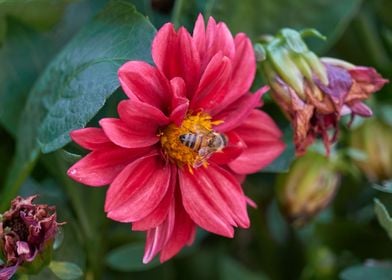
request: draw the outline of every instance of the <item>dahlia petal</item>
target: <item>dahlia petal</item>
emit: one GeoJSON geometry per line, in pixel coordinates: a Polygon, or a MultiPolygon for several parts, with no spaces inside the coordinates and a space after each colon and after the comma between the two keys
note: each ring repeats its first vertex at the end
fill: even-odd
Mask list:
{"type": "Polygon", "coordinates": [[[234,130],[243,140],[246,143],[247,147],[240,156],[227,165],[235,172],[239,174],[244,174],[253,173],[258,171],[269,164],[281,154],[285,147],[285,144],[280,139],[282,133],[271,118],[264,112],[257,110],[253,110],[253,111],[247,120],[240,126],[234,130]]]}
{"type": "Polygon", "coordinates": [[[154,155],[141,158],[131,163],[118,175],[110,186],[106,195],[105,208],[108,217],[114,220],[122,222],[134,222],[142,219],[152,212],[159,204],[165,196],[170,184],[171,165],[163,162],[159,156],[154,155]]]}
{"type": "Polygon", "coordinates": [[[223,123],[215,127],[215,131],[216,130],[220,132],[224,132],[229,131],[233,129],[243,122],[249,115],[253,110],[256,107],[260,106],[261,104],[260,98],[265,92],[269,90],[269,86],[264,86],[255,93],[253,94],[246,94],[241,97],[236,101],[231,104],[222,111],[214,115],[214,119],[219,120],[223,120],[223,123]]]}
{"type": "Polygon", "coordinates": [[[189,104],[189,100],[186,98],[185,93],[186,89],[185,87],[185,83],[183,79],[179,77],[175,77],[177,78],[173,78],[170,82],[172,90],[173,95],[171,112],[170,116],[170,120],[174,122],[177,126],[180,126],[186,115],[188,110],[189,104]]]}
{"type": "Polygon", "coordinates": [[[190,108],[196,111],[202,108],[203,110],[208,112],[210,109],[216,107],[223,99],[228,88],[230,84],[231,73],[232,69],[230,59],[219,52],[213,57],[204,72],[194,97],[191,101],[190,108]]]}
{"type": "Polygon", "coordinates": [[[168,105],[170,94],[170,85],[164,76],[154,67],[143,61],[130,61],[126,63],[119,69],[118,74],[121,85],[124,91],[130,99],[136,98],[139,101],[150,104],[164,111],[168,105]]]}
{"type": "Polygon", "coordinates": [[[248,37],[245,34],[241,33],[236,35],[235,40],[235,55],[233,61],[233,70],[231,84],[224,101],[225,104],[229,104],[236,100],[244,94],[248,92],[253,82],[255,76],[256,70],[256,60],[252,44],[248,37]]]}
{"type": "Polygon", "coordinates": [[[202,69],[206,69],[207,65],[216,53],[222,52],[223,56],[226,56],[231,59],[234,57],[235,47],[233,37],[226,25],[223,22],[217,23],[211,16],[207,24],[206,33],[206,44],[205,55],[201,57],[202,65],[202,69]]]}
{"type": "Polygon", "coordinates": [[[76,130],[71,131],[70,134],[71,139],[79,145],[86,149],[90,150],[94,150],[99,149],[111,147],[113,146],[113,144],[105,134],[101,128],[94,128],[90,127],[92,128],[84,128],[76,130]]]}
{"type": "Polygon", "coordinates": [[[2,268],[0,266],[0,279],[5,280],[9,280],[16,272],[19,266],[19,264],[15,264],[14,266],[10,266],[2,268]]]}
{"type": "Polygon", "coordinates": [[[176,215],[174,202],[170,208],[170,209],[166,219],[162,224],[155,228],[148,231],[147,233],[145,251],[143,259],[143,263],[147,263],[151,261],[162,249],[172,234],[176,215]]]}
{"type": "Polygon", "coordinates": [[[141,116],[139,119],[134,119],[135,126],[131,126],[131,125],[119,119],[111,118],[105,118],[100,120],[99,123],[110,140],[117,145],[124,148],[137,148],[150,146],[158,142],[159,138],[157,135],[157,126],[149,125],[149,122],[145,122],[146,119],[141,116]]]}
{"type": "Polygon", "coordinates": [[[198,51],[188,31],[183,27],[181,27],[178,32],[178,39],[179,41],[178,52],[176,56],[179,63],[180,76],[184,79],[187,87],[187,92],[191,94],[187,97],[190,98],[194,92],[200,79],[200,59],[198,51]]]}
{"type": "Polygon", "coordinates": [[[222,151],[223,152],[215,153],[211,156],[210,160],[220,165],[223,165],[228,163],[232,161],[238,157],[244,150],[247,147],[245,143],[239,135],[233,132],[230,132],[225,135],[228,137],[228,146],[223,149],[222,151]]]}
{"type": "Polygon", "coordinates": [[[122,169],[134,160],[151,152],[152,148],[126,149],[115,146],[110,148],[101,149],[93,151],[84,157],[68,169],[67,174],[75,181],[91,186],[103,186],[111,183],[114,179],[121,171],[122,169]]]}
{"type": "Polygon", "coordinates": [[[146,103],[140,102],[136,100],[124,100],[119,103],[118,107],[118,111],[120,119],[135,130],[138,130],[146,126],[146,123],[154,127],[161,126],[165,125],[169,123],[169,119],[157,108],[146,103]]]}
{"type": "Polygon", "coordinates": [[[365,104],[362,102],[358,101],[350,105],[349,107],[354,114],[364,117],[371,117],[373,113],[371,109],[365,104]]]}
{"type": "MultiPolygon", "coordinates": [[[[228,237],[233,237],[234,232],[232,226],[240,225],[245,227],[246,223],[242,212],[239,213],[237,208],[230,208],[233,206],[221,189],[222,188],[231,195],[237,196],[233,199],[241,200],[241,196],[238,192],[238,183],[234,177],[230,178],[222,174],[224,170],[211,164],[208,169],[199,168],[194,170],[194,174],[190,174],[189,172],[184,170],[179,172],[179,180],[183,204],[185,209],[193,221],[201,227],[211,232],[228,237]],[[218,176],[221,181],[217,181],[213,176],[218,176]]],[[[244,201],[244,196],[242,195],[244,201]]]]}
{"type": "Polygon", "coordinates": [[[178,76],[178,60],[177,56],[178,52],[178,37],[176,32],[172,23],[165,23],[158,31],[152,43],[152,57],[155,64],[160,71],[169,79],[178,76]]]}
{"type": "Polygon", "coordinates": [[[177,168],[173,166],[171,174],[170,179],[169,187],[164,197],[157,207],[148,215],[142,219],[133,223],[132,226],[132,230],[137,231],[142,231],[149,230],[153,228],[157,227],[164,222],[167,217],[170,207],[173,202],[175,188],[177,183],[176,178],[177,168]]]}
{"type": "Polygon", "coordinates": [[[239,226],[243,228],[249,228],[250,223],[246,208],[247,204],[246,196],[244,194],[241,186],[236,179],[232,174],[219,166],[214,164],[211,164],[206,171],[211,181],[217,186],[225,186],[217,189],[221,195],[228,207],[234,219],[239,226]]]}
{"type": "Polygon", "coordinates": [[[199,14],[196,21],[193,32],[193,37],[194,43],[196,47],[197,48],[201,58],[205,56],[206,46],[206,35],[204,18],[203,18],[202,14],[199,14]]]}
{"type": "Polygon", "coordinates": [[[183,207],[181,202],[181,198],[179,196],[176,200],[176,214],[174,227],[169,239],[163,248],[160,255],[160,261],[164,262],[168,260],[178,253],[185,245],[191,245],[194,239],[194,235],[196,227],[194,222],[191,219],[183,207]]]}

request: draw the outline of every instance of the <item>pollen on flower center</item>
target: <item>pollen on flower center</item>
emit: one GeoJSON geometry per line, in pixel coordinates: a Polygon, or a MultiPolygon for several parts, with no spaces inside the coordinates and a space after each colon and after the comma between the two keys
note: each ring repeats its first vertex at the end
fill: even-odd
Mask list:
{"type": "Polygon", "coordinates": [[[216,134],[212,127],[223,122],[221,121],[212,121],[211,116],[205,113],[199,113],[195,115],[188,114],[179,127],[173,123],[167,126],[160,134],[160,141],[164,152],[167,157],[181,167],[185,164],[189,169],[192,173],[192,168],[202,165],[206,167],[207,165],[207,158],[201,151],[207,143],[206,139],[209,135],[216,134]],[[183,138],[187,138],[186,142],[183,138]]]}

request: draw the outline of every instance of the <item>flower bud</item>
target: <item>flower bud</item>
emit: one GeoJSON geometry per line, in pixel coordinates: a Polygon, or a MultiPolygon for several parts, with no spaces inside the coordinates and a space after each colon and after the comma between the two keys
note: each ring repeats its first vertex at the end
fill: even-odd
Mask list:
{"type": "Polygon", "coordinates": [[[350,136],[350,143],[351,147],[364,153],[365,157],[363,160],[359,159],[354,159],[355,164],[364,172],[370,181],[383,181],[392,179],[392,127],[377,119],[371,119],[365,121],[362,125],[355,129],[350,136]]]}
{"type": "Polygon", "coordinates": [[[279,175],[278,180],[278,199],[282,209],[290,222],[297,226],[302,226],[311,218],[326,207],[335,195],[339,183],[340,177],[333,163],[325,156],[313,152],[309,152],[302,157],[295,160],[288,173],[279,175]]]}
{"type": "MultiPolygon", "coordinates": [[[[372,116],[372,111],[362,101],[366,99],[373,93],[381,89],[388,81],[384,79],[372,68],[353,65],[342,60],[327,58],[320,58],[309,49],[303,40],[304,35],[321,36],[317,31],[307,30],[300,32],[290,29],[282,29],[275,37],[262,45],[265,59],[261,63],[263,71],[272,89],[272,96],[292,123],[297,154],[302,155],[309,145],[313,143],[316,137],[321,136],[328,154],[329,154],[330,145],[336,141],[338,133],[338,122],[341,116],[349,113],[366,117],[372,116]],[[334,130],[331,136],[327,133],[330,129],[334,130]]],[[[261,53],[259,44],[257,52],[261,53]]]]}
{"type": "Polygon", "coordinates": [[[37,273],[50,262],[51,257],[52,245],[60,224],[56,222],[56,216],[55,207],[51,207],[47,205],[32,203],[36,196],[31,196],[25,199],[20,197],[15,198],[11,203],[11,208],[1,216],[0,225],[0,250],[3,256],[4,264],[0,265],[0,279],[10,279],[15,272],[19,269],[24,273],[31,274],[37,273]]]}

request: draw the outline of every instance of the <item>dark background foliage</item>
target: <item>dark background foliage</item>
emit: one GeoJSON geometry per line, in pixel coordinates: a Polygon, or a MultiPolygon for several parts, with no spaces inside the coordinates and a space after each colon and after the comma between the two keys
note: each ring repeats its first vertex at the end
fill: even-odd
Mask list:
{"type": "MultiPolygon", "coordinates": [[[[116,71],[123,62],[137,59],[151,62],[149,46],[156,30],[165,22],[172,21],[178,26],[185,25],[190,31],[198,13],[225,21],[233,33],[246,32],[255,42],[262,34],[273,34],[283,27],[301,28],[314,27],[327,37],[326,41],[311,39],[307,42],[318,55],[338,57],[356,64],[375,67],[388,79],[392,73],[392,2],[388,0],[296,0],[150,0],[116,1],[94,0],[1,0],[0,6],[0,211],[6,210],[13,196],[40,193],[40,201],[57,205],[60,219],[67,222],[61,235],[63,239],[50,267],[31,279],[170,279],[344,279],[392,279],[392,243],[384,229],[392,236],[392,221],[387,212],[392,203],[392,182],[385,181],[380,185],[370,181],[353,162],[363,157],[363,152],[350,148],[351,130],[343,125],[339,143],[331,157],[339,167],[342,178],[335,198],[327,208],[301,228],[294,227],[285,220],[277,200],[277,173],[287,172],[293,157],[293,147],[287,122],[276,106],[267,99],[265,108],[279,123],[284,131],[288,149],[279,159],[261,173],[249,176],[245,184],[245,191],[260,207],[249,210],[253,226],[248,230],[238,230],[234,239],[230,240],[199,231],[194,245],[163,265],[155,261],[148,265],[141,264],[144,240],[143,234],[131,232],[129,225],[115,223],[106,219],[103,210],[105,188],[90,188],[79,185],[67,178],[65,171],[84,152],[70,142],[68,131],[87,125],[94,125],[101,116],[115,115],[116,103],[125,96],[118,88],[116,71]]],[[[369,102],[377,119],[386,123],[385,133],[392,134],[392,90],[389,84],[369,102]]],[[[372,142],[381,151],[392,150],[392,141],[372,142]]],[[[367,135],[371,139],[383,139],[384,135],[379,136],[367,135]]],[[[259,74],[255,84],[260,85],[263,79],[259,74]]],[[[362,124],[360,119],[351,129],[356,129],[362,124]]]]}

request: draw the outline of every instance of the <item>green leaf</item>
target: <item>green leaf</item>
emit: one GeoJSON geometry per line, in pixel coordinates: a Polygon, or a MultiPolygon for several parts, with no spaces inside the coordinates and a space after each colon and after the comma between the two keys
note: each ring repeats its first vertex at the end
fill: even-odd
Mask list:
{"type": "MultiPolygon", "coordinates": [[[[63,13],[65,6],[73,0],[59,0],[55,1],[51,0],[0,0],[0,30],[5,30],[9,28],[5,20],[4,20],[6,16],[10,16],[17,19],[32,28],[39,30],[44,30],[49,28],[53,26],[60,18],[63,13]]],[[[0,42],[2,41],[1,32],[0,33],[0,42]]]]}
{"type": "Polygon", "coordinates": [[[52,49],[48,46],[50,43],[47,36],[38,33],[27,27],[15,20],[9,18],[6,40],[0,50],[0,123],[12,134],[15,136],[19,119],[27,98],[28,93],[39,74],[44,68],[52,53],[52,49]]]}
{"type": "Polygon", "coordinates": [[[37,98],[41,100],[41,104],[48,108],[47,112],[40,113],[39,120],[43,119],[39,129],[38,137],[43,152],[47,153],[62,147],[70,141],[69,132],[75,129],[84,127],[94,116],[104,104],[106,100],[119,86],[117,72],[119,67],[128,60],[140,60],[151,61],[150,54],[150,46],[155,30],[148,20],[136,11],[133,6],[118,0],[110,3],[106,9],[80,32],[63,50],[45,71],[32,93],[32,98],[37,98]]]}
{"type": "Polygon", "coordinates": [[[231,258],[225,257],[221,259],[220,266],[220,279],[223,280],[234,280],[238,279],[247,280],[266,280],[268,279],[265,275],[260,273],[261,272],[255,273],[249,270],[241,264],[231,258]]]}
{"type": "Polygon", "coordinates": [[[52,261],[49,265],[49,269],[58,277],[63,280],[70,280],[77,279],[83,276],[83,271],[76,264],[68,262],[62,262],[52,261]]]}
{"type": "MultiPolygon", "coordinates": [[[[266,33],[275,34],[281,28],[285,26],[296,29],[302,29],[310,27],[315,28],[328,38],[328,44],[332,44],[340,36],[359,8],[362,0],[349,0],[345,1],[335,0],[328,1],[320,0],[300,0],[296,1],[286,0],[266,0],[262,1],[256,0],[244,0],[240,1],[234,0],[210,0],[206,13],[213,16],[219,20],[225,21],[231,29],[232,33],[245,32],[254,39],[266,33]]],[[[324,43],[316,45],[321,48],[325,47],[324,43]]]]}
{"type": "Polygon", "coordinates": [[[384,280],[388,280],[392,279],[392,267],[384,266],[370,266],[356,265],[358,266],[353,266],[346,269],[340,274],[340,278],[343,280],[367,280],[371,279],[384,280]]]}
{"type": "Polygon", "coordinates": [[[147,264],[142,264],[142,259],[144,252],[144,245],[139,243],[134,243],[132,244],[128,244],[117,248],[109,252],[106,258],[106,264],[112,269],[125,272],[140,271],[148,270],[157,266],[161,263],[156,259],[151,262],[147,264]]]}
{"type": "Polygon", "coordinates": [[[374,199],[374,204],[375,202],[374,209],[374,210],[380,224],[384,229],[387,232],[388,236],[392,239],[392,219],[386,208],[378,199],[374,199]]]}
{"type": "Polygon", "coordinates": [[[377,183],[372,184],[372,187],[380,191],[388,193],[392,193],[392,180],[388,180],[390,181],[385,181],[381,183],[383,184],[375,184],[377,183]]]}

